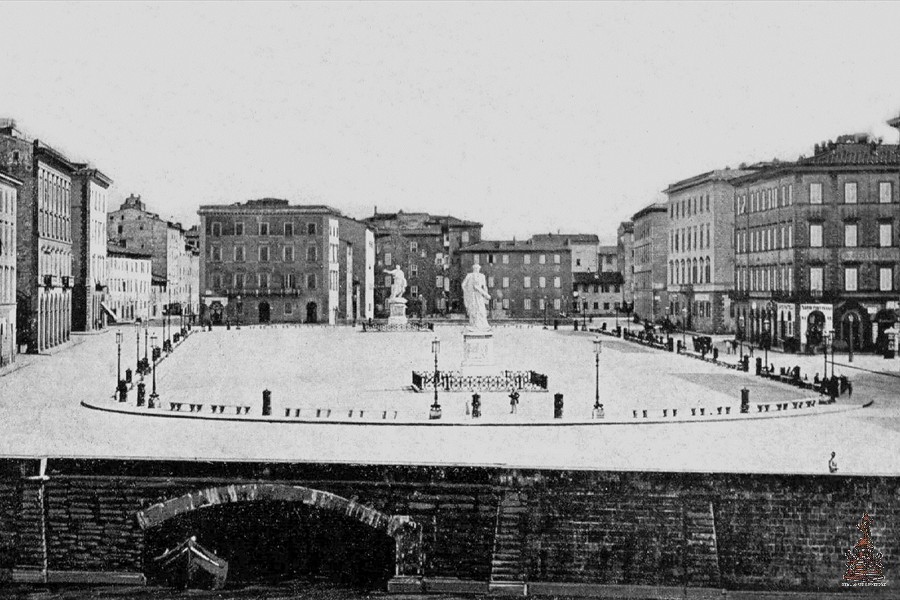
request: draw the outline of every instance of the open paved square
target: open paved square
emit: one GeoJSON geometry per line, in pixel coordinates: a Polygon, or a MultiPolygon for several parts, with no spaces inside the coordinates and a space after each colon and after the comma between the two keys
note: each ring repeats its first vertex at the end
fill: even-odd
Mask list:
{"type": "MultiPolygon", "coordinates": [[[[658,415],[663,408],[685,412],[693,408],[739,407],[741,386],[750,389],[752,402],[791,402],[810,397],[811,392],[604,336],[600,365],[600,397],[607,414],[603,427],[590,421],[595,392],[593,334],[525,326],[495,327],[495,350],[499,369],[532,369],[549,375],[549,392],[522,393],[517,414],[511,416],[506,392],[482,393],[482,426],[431,426],[426,419],[433,394],[411,391],[411,371],[433,369],[430,333],[366,333],[346,327],[283,327],[273,326],[194,333],[157,368],[160,401],[247,404],[259,415],[262,389],[272,390],[275,416],[286,407],[300,408],[306,416],[319,409],[332,410],[334,416],[368,414],[354,423],[291,423],[220,421],[194,418],[162,418],[95,411],[81,406],[82,401],[111,404],[117,363],[113,332],[88,337],[56,355],[31,358],[26,366],[0,379],[1,455],[370,463],[498,465],[526,468],[804,473],[825,473],[831,450],[836,452],[841,473],[898,473],[898,464],[887,457],[900,455],[900,415],[895,402],[899,379],[864,373],[854,377],[854,404],[875,400],[874,406],[830,414],[805,413],[797,417],[698,422],[641,423],[640,410],[658,415]],[[565,394],[564,419],[553,420],[553,393],[565,394]],[[386,427],[366,424],[372,413],[397,422],[386,427]]],[[[441,339],[440,369],[457,369],[462,359],[461,326],[439,325],[434,333],[441,339]]],[[[472,424],[465,410],[471,393],[440,393],[444,424],[472,424]]],[[[136,349],[126,334],[122,367],[133,365],[136,349]]],[[[769,361],[784,367],[800,358],[771,354],[769,361]]]]}

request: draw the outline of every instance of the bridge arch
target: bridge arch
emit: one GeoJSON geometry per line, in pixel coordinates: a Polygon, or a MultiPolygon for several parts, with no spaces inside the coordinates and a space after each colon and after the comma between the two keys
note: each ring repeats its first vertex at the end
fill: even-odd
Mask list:
{"type": "Polygon", "coordinates": [[[141,530],[151,530],[177,516],[208,507],[233,503],[267,501],[296,502],[312,507],[344,515],[393,538],[395,545],[395,577],[422,577],[423,564],[421,527],[406,515],[390,515],[341,496],[325,491],[302,486],[261,483],[253,483],[212,487],[194,491],[150,506],[137,512],[136,517],[141,530]]]}

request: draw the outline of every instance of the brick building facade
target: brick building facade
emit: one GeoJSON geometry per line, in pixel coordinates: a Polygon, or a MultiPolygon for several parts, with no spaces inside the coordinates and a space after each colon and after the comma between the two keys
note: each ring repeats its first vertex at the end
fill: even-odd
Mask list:
{"type": "Polygon", "coordinates": [[[200,206],[200,259],[201,317],[214,323],[236,322],[249,323],[287,322],[304,323],[334,322],[364,317],[373,292],[366,284],[372,280],[374,242],[364,224],[344,216],[334,208],[322,205],[290,205],[287,200],[267,198],[228,205],[200,206]]]}
{"type": "Polygon", "coordinates": [[[72,202],[73,277],[73,293],[72,326],[75,331],[90,331],[105,327],[108,315],[103,307],[108,289],[107,272],[107,231],[108,189],[112,181],[99,170],[81,164],[73,177],[72,202]]]}
{"type": "Polygon", "coordinates": [[[886,343],[884,331],[897,321],[898,282],[900,259],[898,243],[898,186],[900,182],[900,148],[872,141],[863,136],[845,136],[817,147],[813,156],[792,162],[774,164],[761,171],[735,180],[735,294],[741,335],[755,341],[770,339],[775,344],[790,343],[810,350],[822,345],[824,334],[834,331],[836,348],[883,349],[886,343]]]}
{"type": "Polygon", "coordinates": [[[633,275],[634,313],[642,319],[649,321],[655,321],[666,316],[666,309],[668,305],[666,286],[666,271],[668,228],[667,208],[665,204],[658,203],[650,205],[639,211],[632,217],[633,229],[633,275]]]}
{"type": "Polygon", "coordinates": [[[449,216],[438,216],[425,213],[380,213],[376,213],[364,221],[374,230],[376,248],[375,281],[375,310],[378,317],[388,316],[385,301],[390,295],[391,277],[382,272],[400,265],[409,283],[405,296],[408,301],[407,310],[410,315],[431,314],[465,313],[460,285],[465,274],[461,262],[460,249],[481,241],[482,224],[449,216]]]}
{"type": "Polygon", "coordinates": [[[596,234],[536,234],[531,237],[532,243],[544,245],[559,245],[568,246],[571,250],[571,268],[573,273],[595,273],[600,269],[598,261],[599,239],[596,234]]]}
{"type": "Polygon", "coordinates": [[[730,182],[738,177],[752,172],[748,170],[721,169],[705,173],[671,184],[665,191],[668,197],[668,262],[667,273],[668,313],[673,323],[684,324],[689,329],[706,333],[717,333],[734,330],[734,320],[730,294],[734,281],[734,256],[733,239],[734,217],[734,189],[730,182]]]}
{"type": "Polygon", "coordinates": [[[573,291],[575,315],[592,316],[618,314],[622,309],[622,302],[623,278],[621,273],[612,271],[602,271],[594,273],[573,273],[573,291]]]}
{"type": "Polygon", "coordinates": [[[572,247],[558,242],[550,243],[537,243],[532,240],[514,241],[483,241],[460,250],[464,272],[469,272],[473,264],[479,264],[484,275],[492,298],[490,309],[491,318],[512,318],[549,319],[569,314],[572,306],[572,247]]]}
{"type": "Polygon", "coordinates": [[[17,353],[16,326],[16,272],[16,233],[18,189],[23,182],[0,171],[0,368],[14,361],[17,353]]]}
{"type": "Polygon", "coordinates": [[[77,168],[66,156],[40,141],[27,139],[10,119],[0,124],[0,165],[12,176],[22,181],[17,200],[17,327],[19,339],[31,354],[43,352],[69,340],[71,332],[72,302],[72,259],[73,253],[71,203],[72,178],[77,168]]]}

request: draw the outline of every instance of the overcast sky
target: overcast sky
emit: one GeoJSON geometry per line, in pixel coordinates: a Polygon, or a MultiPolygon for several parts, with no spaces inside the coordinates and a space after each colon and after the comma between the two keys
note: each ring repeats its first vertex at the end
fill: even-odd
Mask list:
{"type": "Polygon", "coordinates": [[[15,117],[23,131],[99,168],[115,180],[114,201],[138,192],[159,214],[193,224],[199,204],[228,203],[266,196],[333,205],[355,218],[397,209],[446,213],[483,222],[486,238],[505,238],[557,230],[598,233],[603,241],[613,242],[617,223],[655,200],[669,183],[715,168],[810,153],[814,143],[848,132],[872,132],[896,143],[898,134],[883,123],[900,112],[900,4],[879,4],[610,4],[417,4],[387,4],[0,4],[0,116],[15,117]]]}

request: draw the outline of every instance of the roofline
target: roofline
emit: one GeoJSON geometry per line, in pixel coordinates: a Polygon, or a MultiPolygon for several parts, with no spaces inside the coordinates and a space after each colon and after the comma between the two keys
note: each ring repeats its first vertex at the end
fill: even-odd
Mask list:
{"type": "Polygon", "coordinates": [[[0,170],[0,181],[9,185],[15,186],[16,187],[20,187],[24,182],[12,176],[7,174],[0,170]]]}
{"type": "Polygon", "coordinates": [[[632,222],[645,215],[654,212],[667,212],[668,208],[666,204],[662,203],[653,203],[641,209],[632,216],[632,222]]]}
{"type": "Polygon", "coordinates": [[[45,156],[49,158],[58,165],[60,165],[72,174],[77,170],[77,165],[70,160],[57,150],[47,144],[40,141],[40,139],[35,139],[33,143],[33,153],[35,157],[45,156]]]}
{"type": "Polygon", "coordinates": [[[337,209],[328,205],[294,205],[290,204],[271,206],[248,206],[246,202],[226,205],[201,205],[197,211],[198,215],[222,213],[257,212],[288,212],[329,214],[342,217],[349,218],[337,209]]]}
{"type": "Polygon", "coordinates": [[[77,174],[85,174],[94,179],[103,186],[107,188],[113,183],[113,180],[99,170],[86,164],[75,164],[78,169],[77,174]]]}

